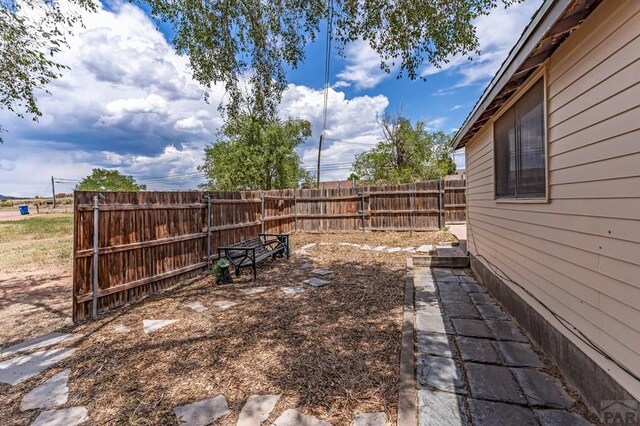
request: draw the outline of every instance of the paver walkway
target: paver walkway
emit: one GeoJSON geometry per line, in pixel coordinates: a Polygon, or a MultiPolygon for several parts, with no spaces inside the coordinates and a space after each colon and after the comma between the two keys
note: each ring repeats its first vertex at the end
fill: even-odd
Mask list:
{"type": "Polygon", "coordinates": [[[591,424],[572,410],[576,402],[567,393],[558,379],[543,372],[544,363],[533,350],[528,339],[510,317],[473,278],[456,269],[416,267],[414,271],[416,320],[415,325],[416,372],[418,392],[419,425],[423,426],[440,425],[500,425],[504,424],[531,425],[555,425],[559,424],[586,425],[591,424]]]}

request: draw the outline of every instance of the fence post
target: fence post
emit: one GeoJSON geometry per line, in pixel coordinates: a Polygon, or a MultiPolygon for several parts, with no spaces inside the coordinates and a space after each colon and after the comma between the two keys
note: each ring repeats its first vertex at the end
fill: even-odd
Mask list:
{"type": "Polygon", "coordinates": [[[98,237],[99,223],[98,225],[99,217],[99,195],[94,195],[93,218],[93,266],[92,289],[92,317],[93,319],[97,318],[98,309],[97,305],[98,301],[98,270],[99,242],[98,237]]]}
{"type": "Polygon", "coordinates": [[[413,183],[413,190],[410,196],[410,211],[411,209],[410,216],[410,235],[412,235],[412,233],[415,227],[415,209],[416,185],[417,184],[413,183]]]}
{"type": "Polygon", "coordinates": [[[296,232],[297,234],[298,228],[298,217],[297,202],[295,193],[293,197],[294,205],[294,232],[296,232]]]}
{"type": "Polygon", "coordinates": [[[264,202],[264,195],[261,190],[260,194],[261,204],[261,233],[263,233],[265,232],[264,225],[264,209],[265,211],[264,202]]]}
{"type": "Polygon", "coordinates": [[[365,199],[364,190],[362,190],[361,195],[361,204],[362,224],[362,228],[363,234],[365,231],[366,224],[365,213],[365,199]]]}
{"type": "Polygon", "coordinates": [[[211,214],[211,196],[209,192],[207,192],[207,264],[208,270],[211,270],[211,229],[212,225],[211,214]]]}
{"type": "Polygon", "coordinates": [[[441,178],[439,181],[438,179],[438,228],[441,229],[443,228],[443,210],[444,210],[442,193],[443,191],[443,182],[441,178]]]}

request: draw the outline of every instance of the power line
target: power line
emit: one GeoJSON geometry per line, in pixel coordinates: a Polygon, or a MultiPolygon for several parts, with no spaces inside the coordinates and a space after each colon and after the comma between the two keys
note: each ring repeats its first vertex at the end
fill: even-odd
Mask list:
{"type": "Polygon", "coordinates": [[[334,0],[328,0],[327,28],[327,32],[325,56],[324,92],[323,94],[324,98],[323,115],[323,129],[319,139],[317,169],[317,184],[319,188],[321,174],[321,158],[322,144],[327,122],[328,98],[329,91],[330,73],[331,46],[332,38],[333,1],[334,0]]]}

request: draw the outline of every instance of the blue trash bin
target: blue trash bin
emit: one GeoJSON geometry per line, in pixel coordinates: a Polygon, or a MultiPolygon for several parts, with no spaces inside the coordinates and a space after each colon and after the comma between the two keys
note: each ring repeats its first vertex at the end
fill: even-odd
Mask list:
{"type": "Polygon", "coordinates": [[[19,205],[19,210],[21,215],[27,215],[29,214],[29,210],[28,205],[24,204],[23,205],[19,205]]]}

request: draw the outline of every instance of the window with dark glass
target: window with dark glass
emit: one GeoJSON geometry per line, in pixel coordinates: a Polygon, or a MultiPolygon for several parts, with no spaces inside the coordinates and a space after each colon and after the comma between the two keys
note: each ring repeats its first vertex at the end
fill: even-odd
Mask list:
{"type": "Polygon", "coordinates": [[[545,129],[544,122],[544,83],[542,77],[503,114],[494,122],[495,190],[496,198],[529,199],[546,197],[545,129]]]}

